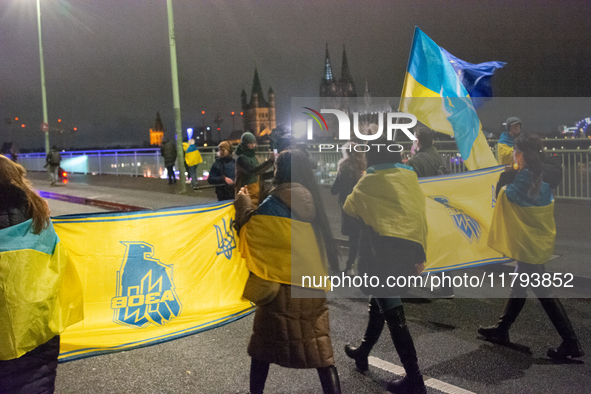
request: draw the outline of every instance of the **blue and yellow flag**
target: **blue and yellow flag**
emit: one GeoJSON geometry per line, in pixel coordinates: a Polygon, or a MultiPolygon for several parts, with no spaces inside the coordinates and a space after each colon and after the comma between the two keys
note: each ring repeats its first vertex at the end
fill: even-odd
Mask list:
{"type": "Polygon", "coordinates": [[[415,31],[408,67],[401,97],[400,110],[415,115],[419,121],[436,131],[455,137],[460,153],[468,169],[473,170],[495,166],[498,164],[494,157],[482,132],[482,127],[469,95],[445,53],[439,46],[417,27],[415,31]]]}
{"type": "Polygon", "coordinates": [[[8,360],[17,358],[46,342],[63,331],[69,326],[83,320],[83,310],[82,287],[75,267],[70,260],[52,225],[38,234],[33,234],[31,230],[32,219],[23,223],[0,230],[0,296],[0,360],[8,360]]]}
{"type": "Polygon", "coordinates": [[[554,216],[554,201],[552,197],[550,203],[540,206],[534,206],[508,201],[505,187],[499,193],[497,204],[492,221],[492,225],[488,240],[488,245],[499,252],[510,257],[515,260],[533,264],[544,264],[550,259],[553,253],[555,243],[556,231],[554,216]]]}
{"type": "Polygon", "coordinates": [[[62,334],[60,362],[163,342],[220,326],[245,316],[253,310],[252,304],[241,297],[249,272],[237,249],[238,240],[233,228],[234,208],[231,202],[128,213],[107,213],[61,216],[54,219],[55,227],[79,273],[84,291],[85,320],[70,327],[62,334]]]}

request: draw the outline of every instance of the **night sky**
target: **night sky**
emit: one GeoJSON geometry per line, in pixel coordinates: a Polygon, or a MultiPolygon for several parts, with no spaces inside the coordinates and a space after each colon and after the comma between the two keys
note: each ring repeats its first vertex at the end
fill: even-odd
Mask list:
{"type": "MultiPolygon", "coordinates": [[[[206,124],[212,125],[218,112],[224,120],[221,134],[227,137],[232,127],[231,111],[240,111],[240,94],[243,87],[249,94],[256,66],[265,94],[271,86],[276,94],[278,123],[289,123],[290,97],[317,97],[324,67],[325,46],[328,42],[334,75],[340,78],[342,51],[345,44],[351,73],[356,82],[358,94],[363,95],[366,79],[373,97],[395,97],[400,95],[414,29],[417,25],[438,44],[459,58],[474,63],[495,60],[507,62],[507,66],[497,72],[492,83],[496,97],[591,97],[591,2],[587,1],[296,1],[247,1],[173,0],[183,128],[200,126],[204,110],[206,124]]],[[[170,137],[174,132],[174,124],[166,0],[41,0],[42,30],[50,128],[55,128],[59,117],[67,130],[77,126],[78,131],[63,135],[63,148],[103,147],[119,145],[142,145],[148,138],[158,110],[170,137]]],[[[44,140],[39,128],[42,116],[36,5],[35,0],[0,0],[0,142],[12,141],[22,148],[41,148],[44,140]]],[[[547,119],[542,126],[531,119],[524,122],[538,128],[564,123],[570,125],[579,119],[547,119]]],[[[59,140],[54,132],[49,134],[53,144],[59,140]]]]}

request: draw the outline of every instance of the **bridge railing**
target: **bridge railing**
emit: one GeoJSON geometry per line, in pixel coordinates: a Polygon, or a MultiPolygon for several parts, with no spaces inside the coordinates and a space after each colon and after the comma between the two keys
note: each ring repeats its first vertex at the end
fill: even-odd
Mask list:
{"type": "MultiPolygon", "coordinates": [[[[62,152],[62,167],[66,172],[98,175],[103,174],[125,176],[166,177],[164,162],[159,149],[131,149],[129,150],[106,150],[72,151],[62,152]]],[[[561,157],[563,168],[563,181],[555,192],[555,196],[560,198],[573,199],[591,200],[591,150],[584,149],[568,150],[546,150],[547,154],[557,155],[561,157]]],[[[315,172],[315,177],[318,184],[331,185],[336,177],[338,161],[343,157],[341,152],[311,151],[310,156],[317,165],[315,172]]],[[[30,153],[18,155],[18,161],[29,171],[45,171],[45,153],[30,153]]],[[[444,161],[452,173],[464,172],[466,169],[457,150],[439,150],[444,161]]],[[[198,167],[198,177],[203,179],[207,178],[209,169],[215,160],[215,153],[207,149],[200,149],[203,161],[198,167]]],[[[268,157],[268,153],[258,151],[257,156],[261,162],[268,157]]],[[[404,161],[409,157],[408,148],[402,153],[404,161]]]]}

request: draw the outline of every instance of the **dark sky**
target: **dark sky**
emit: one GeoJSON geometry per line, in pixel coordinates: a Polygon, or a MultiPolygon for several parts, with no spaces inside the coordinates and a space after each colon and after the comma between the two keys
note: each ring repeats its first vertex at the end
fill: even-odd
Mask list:
{"type": "MultiPolygon", "coordinates": [[[[201,110],[205,110],[208,124],[219,112],[223,119],[223,135],[228,135],[232,125],[231,111],[240,111],[240,92],[244,88],[250,93],[254,70],[257,66],[264,92],[271,86],[276,94],[278,122],[288,123],[291,97],[317,97],[324,66],[325,43],[328,43],[334,73],[340,78],[343,43],[346,47],[350,70],[361,95],[367,82],[374,97],[395,97],[400,95],[414,28],[418,26],[438,44],[460,58],[473,63],[493,60],[506,61],[508,65],[496,73],[493,85],[496,96],[517,97],[587,97],[591,91],[591,1],[253,1],[173,0],[174,9],[183,129],[202,124],[201,110]]],[[[41,0],[43,43],[50,128],[60,117],[66,127],[78,127],[78,132],[64,136],[65,148],[118,145],[140,145],[149,139],[148,131],[158,110],[170,135],[174,132],[174,124],[166,4],[166,0],[41,0]]],[[[42,114],[36,10],[35,0],[0,0],[0,141],[13,141],[23,148],[43,147],[43,135],[39,130],[42,114]],[[8,126],[4,118],[22,119],[8,126]]],[[[556,122],[574,123],[577,119],[557,119],[556,122]]]]}

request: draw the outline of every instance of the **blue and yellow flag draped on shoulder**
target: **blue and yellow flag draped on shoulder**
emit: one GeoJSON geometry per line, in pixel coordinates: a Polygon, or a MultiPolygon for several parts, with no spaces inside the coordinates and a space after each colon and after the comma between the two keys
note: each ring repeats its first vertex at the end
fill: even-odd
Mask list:
{"type": "MultiPolygon", "coordinates": [[[[327,262],[324,249],[311,223],[293,219],[288,209],[275,209],[271,208],[266,213],[253,215],[240,231],[240,252],[246,261],[247,268],[256,275],[263,279],[278,283],[303,287],[305,285],[310,288],[311,284],[304,283],[303,277],[324,277],[327,273],[327,262]]],[[[275,196],[268,197],[259,210],[267,208],[271,205],[282,204],[275,196]]]]}
{"type": "Polygon", "coordinates": [[[233,228],[234,208],[231,202],[128,213],[105,213],[54,217],[54,225],[80,275],[85,297],[85,320],[68,328],[62,335],[60,361],[64,361],[160,343],[219,326],[243,317],[252,311],[252,304],[241,297],[248,275],[248,270],[237,249],[238,240],[233,228]]]}
{"type": "Polygon", "coordinates": [[[482,132],[482,127],[468,92],[462,83],[444,50],[417,27],[415,31],[409,62],[401,97],[400,110],[415,115],[419,121],[436,131],[455,137],[460,153],[468,169],[473,170],[495,166],[498,164],[494,157],[482,132]]]}
{"type": "Polygon", "coordinates": [[[0,360],[8,360],[17,358],[43,344],[69,327],[83,319],[83,292],[76,268],[70,260],[51,223],[48,228],[37,234],[33,234],[31,230],[32,219],[23,223],[0,230],[0,305],[0,360]]]}

